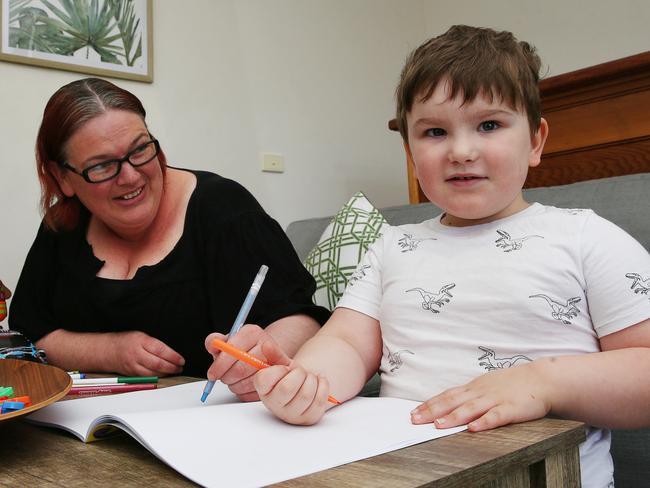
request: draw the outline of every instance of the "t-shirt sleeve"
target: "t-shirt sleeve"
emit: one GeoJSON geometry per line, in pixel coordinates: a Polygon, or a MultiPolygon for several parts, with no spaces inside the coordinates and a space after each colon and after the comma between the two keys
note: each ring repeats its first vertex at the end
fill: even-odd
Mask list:
{"type": "MultiPolygon", "coordinates": [[[[230,309],[225,315],[234,319],[261,265],[265,264],[270,268],[246,321],[264,327],[279,319],[296,314],[304,314],[313,318],[320,324],[324,324],[331,314],[328,310],[314,304],[312,298],[316,286],[313,278],[302,264],[288,238],[278,223],[265,212],[250,193],[237,183],[226,179],[225,187],[207,204],[210,208],[204,215],[201,225],[210,229],[204,228],[208,295],[213,310],[212,315],[217,318],[216,308],[225,306],[230,309]],[[226,217],[214,207],[224,202],[224,197],[232,210],[228,212],[226,217]],[[208,216],[223,215],[215,220],[208,216]]],[[[231,324],[217,324],[216,330],[228,330],[231,324]]]]}
{"type": "Polygon", "coordinates": [[[586,286],[586,293],[593,325],[598,336],[602,337],[643,321],[650,317],[650,254],[641,244],[619,227],[595,214],[590,214],[585,223],[581,246],[586,286]]]}
{"type": "Polygon", "coordinates": [[[369,248],[355,270],[342,297],[337,304],[337,308],[348,308],[359,312],[378,320],[382,299],[382,265],[384,253],[384,246],[393,230],[390,226],[369,248]]]}
{"type": "Polygon", "coordinates": [[[24,334],[27,338],[35,342],[57,328],[54,318],[50,299],[51,293],[51,287],[55,281],[55,267],[53,257],[55,255],[56,241],[55,235],[41,224],[34,242],[31,247],[24,264],[14,294],[10,303],[9,322],[9,327],[24,334]]]}

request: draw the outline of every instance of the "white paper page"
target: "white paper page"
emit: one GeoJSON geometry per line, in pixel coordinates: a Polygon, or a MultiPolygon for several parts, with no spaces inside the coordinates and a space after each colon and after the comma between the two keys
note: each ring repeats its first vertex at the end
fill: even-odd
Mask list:
{"type": "Polygon", "coordinates": [[[356,398],[343,405],[330,410],[318,424],[311,426],[295,426],[287,424],[276,418],[259,402],[236,406],[215,407],[214,412],[194,409],[190,416],[177,417],[162,430],[155,420],[148,418],[143,414],[129,414],[127,421],[146,438],[154,451],[172,467],[195,482],[207,487],[250,487],[263,486],[309,474],[461,431],[465,427],[438,431],[431,425],[411,425],[409,412],[417,403],[393,398],[356,398]]]}
{"type": "Polygon", "coordinates": [[[88,429],[93,421],[101,417],[110,416],[119,416],[131,412],[150,412],[162,410],[176,410],[182,408],[230,403],[238,403],[237,398],[221,383],[216,383],[210,395],[204,405],[199,401],[206,381],[199,381],[171,387],[123,393],[112,395],[89,397],[63,401],[52,404],[27,416],[27,420],[35,423],[46,424],[54,424],[76,435],[82,440],[85,440],[88,429]]]}
{"type": "MultiPolygon", "coordinates": [[[[308,474],[457,432],[465,427],[437,431],[431,424],[416,426],[411,424],[409,413],[418,402],[389,398],[356,398],[330,410],[317,425],[305,427],[288,425],[274,417],[260,402],[240,404],[215,404],[227,389],[216,386],[209,405],[198,405],[194,399],[200,397],[205,382],[199,382],[142,393],[156,394],[151,411],[144,407],[117,415],[129,429],[138,433],[141,440],[151,452],[182,474],[201,485],[238,487],[261,486],[308,474]],[[161,404],[176,405],[176,410],[161,410],[161,404]]],[[[72,415],[81,412],[83,405],[79,400],[76,405],[68,406],[71,402],[61,402],[41,410],[39,420],[61,424],[62,413],[68,423],[72,415]]],[[[113,397],[111,410],[116,414],[121,410],[115,404],[124,394],[113,397]]],[[[106,413],[107,409],[99,409],[97,416],[106,413]]]]}

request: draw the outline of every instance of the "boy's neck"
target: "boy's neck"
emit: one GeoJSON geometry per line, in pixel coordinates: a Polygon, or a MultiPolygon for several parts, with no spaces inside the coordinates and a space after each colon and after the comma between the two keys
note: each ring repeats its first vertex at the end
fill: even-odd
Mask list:
{"type": "Polygon", "coordinates": [[[514,208],[511,208],[509,212],[495,214],[484,218],[476,219],[465,219],[456,217],[447,213],[448,212],[443,213],[440,219],[440,223],[443,225],[453,227],[466,227],[484,224],[503,219],[521,212],[530,207],[531,204],[522,199],[519,205],[514,208]]]}

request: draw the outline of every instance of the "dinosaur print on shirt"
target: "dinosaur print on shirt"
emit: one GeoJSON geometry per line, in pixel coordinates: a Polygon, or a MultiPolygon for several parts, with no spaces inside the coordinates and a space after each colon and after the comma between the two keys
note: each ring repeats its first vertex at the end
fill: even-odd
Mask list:
{"type": "Polygon", "coordinates": [[[393,372],[400,368],[403,364],[402,354],[407,353],[412,355],[416,354],[411,351],[406,349],[400,350],[393,353],[390,350],[387,346],[384,346],[388,353],[388,357],[390,368],[391,366],[390,372],[393,372]]]}
{"type": "Polygon", "coordinates": [[[366,270],[370,269],[372,267],[369,265],[361,265],[353,272],[348,281],[348,286],[353,286],[355,282],[356,282],[361,279],[363,279],[366,275],[366,270]]]}
{"type": "Polygon", "coordinates": [[[511,357],[497,358],[494,350],[483,346],[478,346],[479,349],[485,353],[478,358],[479,366],[483,366],[486,370],[490,371],[498,369],[508,368],[513,366],[517,363],[521,361],[531,362],[532,360],[526,356],[522,355],[516,355],[511,357]]]}
{"type": "Polygon", "coordinates": [[[427,240],[438,240],[432,237],[424,238],[417,238],[412,236],[414,235],[404,233],[402,238],[398,239],[398,244],[402,249],[402,253],[413,251],[415,251],[421,242],[427,240]]]}
{"type": "Polygon", "coordinates": [[[554,300],[543,294],[530,295],[529,298],[542,298],[547,302],[551,309],[551,315],[553,319],[561,321],[565,325],[571,325],[570,319],[577,317],[579,309],[574,305],[582,300],[580,297],[573,297],[567,300],[565,304],[554,300]]]}
{"type": "Polygon", "coordinates": [[[584,212],[588,210],[587,209],[575,208],[558,208],[558,210],[564,211],[564,212],[569,214],[570,215],[579,215],[584,212]]]}
{"type": "Polygon", "coordinates": [[[507,231],[497,229],[496,231],[500,236],[495,242],[497,248],[502,248],[504,252],[509,252],[522,249],[524,241],[533,238],[543,238],[543,236],[537,235],[531,235],[513,239],[507,231]]]}
{"type": "Polygon", "coordinates": [[[625,277],[633,280],[631,287],[635,294],[643,294],[647,295],[650,290],[650,276],[647,278],[645,278],[641,275],[637,273],[626,273],[625,277]]]}
{"type": "Polygon", "coordinates": [[[430,292],[419,287],[406,290],[406,293],[416,291],[422,296],[422,302],[421,304],[423,309],[431,311],[433,313],[440,313],[440,311],[432,307],[436,306],[440,308],[446,303],[449,303],[453,295],[448,291],[456,286],[454,282],[443,286],[442,286],[438,292],[430,292]]]}

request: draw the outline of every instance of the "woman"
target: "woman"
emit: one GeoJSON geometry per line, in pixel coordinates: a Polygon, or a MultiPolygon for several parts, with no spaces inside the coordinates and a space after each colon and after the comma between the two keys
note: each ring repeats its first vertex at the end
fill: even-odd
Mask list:
{"type": "MultiPolygon", "coordinates": [[[[147,128],[144,107],[134,95],[104,80],[90,77],[61,87],[47,103],[36,143],[37,168],[42,190],[43,220],[16,287],[11,310],[11,327],[31,337],[47,353],[50,363],[65,369],[114,372],[132,375],[157,375],[180,374],[204,376],[213,359],[202,346],[209,332],[227,333],[261,263],[270,267],[267,278],[250,313],[249,324],[237,335],[237,345],[260,355],[260,342],[273,339],[291,355],[326,320],[328,312],[312,303],[315,282],[300,263],[284,232],[241,185],[214,174],[168,167],[160,144],[147,128]]],[[[229,370],[227,384],[244,400],[256,397],[249,377],[253,371],[240,367],[229,370]]]]}

